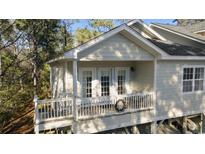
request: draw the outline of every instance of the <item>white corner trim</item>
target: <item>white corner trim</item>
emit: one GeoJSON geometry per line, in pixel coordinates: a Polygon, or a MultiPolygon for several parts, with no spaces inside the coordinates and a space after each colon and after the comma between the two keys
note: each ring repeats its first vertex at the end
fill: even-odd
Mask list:
{"type": "Polygon", "coordinates": [[[150,27],[152,27],[152,26],[166,31],[176,34],[180,36],[182,36],[189,39],[196,41],[200,43],[205,44],[205,41],[202,41],[193,37],[189,36],[186,35],[178,32],[176,32],[172,30],[159,26],[154,24],[150,24],[150,27]]]}

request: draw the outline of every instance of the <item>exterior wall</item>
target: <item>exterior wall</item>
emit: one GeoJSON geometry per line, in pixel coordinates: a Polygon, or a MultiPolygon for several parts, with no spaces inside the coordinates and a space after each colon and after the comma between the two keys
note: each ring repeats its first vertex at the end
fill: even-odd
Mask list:
{"type": "MultiPolygon", "coordinates": [[[[94,67],[97,69],[103,67],[129,67],[129,68],[133,67],[135,71],[130,71],[130,75],[129,73],[130,78],[129,85],[130,89],[128,90],[130,93],[146,91],[150,91],[153,90],[153,81],[154,69],[154,65],[152,61],[143,61],[137,62],[133,61],[125,62],[121,61],[117,62],[96,62],[92,61],[94,62],[79,62],[78,65],[78,96],[82,95],[81,94],[81,89],[79,73],[79,68],[90,67],[94,67]]],[[[52,75],[51,80],[51,84],[53,97],[63,97],[62,93],[67,93],[71,95],[72,95],[73,91],[72,67],[72,62],[68,62],[62,61],[57,63],[53,63],[51,66],[52,75]],[[67,63],[67,67],[66,69],[66,65],[67,63]]]]}
{"type": "Polygon", "coordinates": [[[95,133],[108,130],[125,127],[141,124],[152,122],[154,119],[154,111],[152,110],[143,110],[145,111],[127,113],[116,115],[101,117],[92,119],[84,120],[79,120],[77,126],[77,132],[75,133],[95,133]]]}
{"type": "Polygon", "coordinates": [[[136,62],[136,77],[135,82],[136,80],[134,88],[138,91],[151,91],[153,90],[154,80],[154,63],[153,61],[145,62],[139,61],[141,62],[136,62]]]}
{"type": "MultiPolygon", "coordinates": [[[[149,91],[153,90],[153,83],[154,69],[154,65],[152,61],[143,61],[137,62],[133,61],[125,62],[121,61],[117,62],[112,62],[108,61],[110,62],[80,62],[79,67],[94,67],[97,69],[101,67],[129,67],[129,68],[133,67],[134,68],[134,72],[130,71],[130,75],[129,73],[130,78],[129,85],[130,89],[127,91],[130,91],[130,93],[140,92],[145,91],[149,91]]],[[[81,91],[80,87],[80,83],[78,82],[78,93],[80,96],[80,91],[81,91]]],[[[78,76],[78,81],[79,81],[79,77],[78,76]]]]}
{"type": "Polygon", "coordinates": [[[117,34],[113,36],[85,50],[78,55],[80,60],[87,61],[91,60],[95,61],[102,60],[107,60],[111,61],[122,60],[153,60],[153,56],[148,52],[146,51],[141,47],[137,45],[131,41],[127,39],[127,38],[120,34],[117,34]]]}
{"type": "Polygon", "coordinates": [[[72,81],[72,62],[60,61],[58,62],[53,63],[50,65],[51,69],[51,84],[52,96],[55,97],[63,97],[62,93],[71,93],[72,91],[73,86],[72,81]]]}
{"type": "Polygon", "coordinates": [[[192,114],[199,113],[203,110],[205,110],[205,92],[201,93],[197,93],[188,94],[182,93],[181,89],[182,83],[182,66],[185,65],[205,65],[205,61],[158,61],[157,68],[157,104],[156,109],[157,118],[158,120],[163,119],[170,118],[179,117],[183,115],[187,115],[192,114]]]}
{"type": "Polygon", "coordinates": [[[179,35],[177,35],[167,31],[154,27],[151,27],[162,36],[168,40],[172,41],[173,42],[182,44],[192,46],[204,48],[205,46],[205,45],[189,39],[179,35]]]}

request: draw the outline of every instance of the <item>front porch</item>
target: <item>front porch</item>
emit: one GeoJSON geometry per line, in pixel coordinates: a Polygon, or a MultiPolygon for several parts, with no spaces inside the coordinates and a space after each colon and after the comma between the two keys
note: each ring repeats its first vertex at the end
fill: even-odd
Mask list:
{"type": "Polygon", "coordinates": [[[109,130],[110,129],[134,125],[141,122],[151,122],[151,120],[154,116],[154,92],[146,92],[144,93],[139,93],[127,95],[112,97],[85,98],[80,98],[76,99],[76,108],[74,108],[73,100],[74,99],[70,97],[54,99],[44,100],[35,100],[35,112],[36,118],[35,123],[36,133],[47,129],[51,129],[60,127],[71,126],[72,128],[72,132],[77,133],[93,133],[101,131],[109,130]],[[120,112],[116,110],[116,102],[121,99],[125,101],[127,105],[126,106],[125,110],[120,112]],[[97,129],[88,125],[96,123],[96,119],[98,124],[97,129]],[[123,120],[127,123],[119,122],[119,118],[123,120]],[[112,125],[117,122],[116,126],[112,125]],[[113,124],[107,124],[111,122],[113,124]],[[134,119],[137,118],[138,120],[134,119]]]}
{"type": "Polygon", "coordinates": [[[36,127],[35,132],[37,133],[44,130],[70,126],[73,133],[94,133],[112,129],[146,123],[154,121],[155,113],[155,69],[156,65],[154,60],[150,60],[148,61],[101,61],[97,62],[93,61],[88,62],[82,61],[62,61],[60,66],[64,66],[63,68],[64,72],[59,72],[60,68],[55,65],[57,72],[52,71],[51,80],[52,84],[53,98],[48,100],[41,100],[35,99],[35,116],[36,114],[35,123],[36,127]],[[123,110],[119,111],[116,106],[120,100],[123,105],[123,110]],[[62,74],[61,78],[57,76],[62,74]]]}

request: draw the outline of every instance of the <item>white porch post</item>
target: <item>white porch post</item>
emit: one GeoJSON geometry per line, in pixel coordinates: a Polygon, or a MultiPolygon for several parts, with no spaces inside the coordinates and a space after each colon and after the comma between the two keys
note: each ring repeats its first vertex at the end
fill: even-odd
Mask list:
{"type": "Polygon", "coordinates": [[[78,92],[77,87],[77,60],[74,60],[73,63],[73,109],[74,123],[73,130],[75,134],[77,131],[77,127],[78,115],[77,100],[77,90],[78,92]]]}
{"type": "Polygon", "coordinates": [[[65,64],[64,68],[65,66],[65,70],[63,71],[65,71],[64,76],[65,84],[64,89],[65,87],[65,97],[68,97],[68,81],[67,83],[68,77],[68,64],[66,60],[65,64]]]}
{"type": "Polygon", "coordinates": [[[151,124],[151,132],[152,134],[156,134],[157,130],[155,129],[157,129],[156,116],[156,110],[157,96],[157,58],[155,58],[154,61],[154,86],[153,84],[154,94],[153,98],[154,104],[154,120],[151,124]]]}
{"type": "Polygon", "coordinates": [[[34,97],[34,104],[35,110],[35,114],[34,119],[35,123],[34,127],[35,126],[34,128],[35,134],[39,134],[39,116],[38,103],[38,98],[36,94],[34,97]]]}

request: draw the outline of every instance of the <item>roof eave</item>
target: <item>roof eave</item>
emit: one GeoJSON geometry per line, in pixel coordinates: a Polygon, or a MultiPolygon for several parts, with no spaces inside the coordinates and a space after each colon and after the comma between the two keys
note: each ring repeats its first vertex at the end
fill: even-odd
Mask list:
{"type": "Polygon", "coordinates": [[[168,56],[163,56],[162,55],[161,60],[205,60],[205,56],[174,56],[170,55],[168,56]]]}

